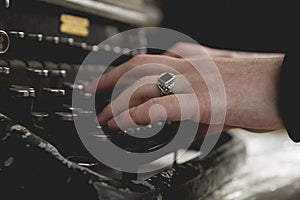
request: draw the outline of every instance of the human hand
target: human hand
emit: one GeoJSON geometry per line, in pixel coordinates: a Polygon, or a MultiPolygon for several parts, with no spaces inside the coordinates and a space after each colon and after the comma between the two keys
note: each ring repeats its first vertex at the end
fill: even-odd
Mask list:
{"type": "MultiPolygon", "coordinates": [[[[150,123],[154,121],[163,120],[177,121],[180,120],[192,120],[207,125],[221,123],[221,122],[211,122],[212,113],[211,96],[204,79],[210,79],[212,82],[216,76],[221,75],[226,93],[225,105],[226,109],[225,128],[238,127],[256,131],[263,131],[283,128],[282,121],[277,109],[278,78],[283,58],[282,54],[251,53],[212,49],[199,45],[184,43],[179,43],[173,47],[163,55],[143,55],[137,56],[102,76],[100,82],[96,81],[90,84],[86,89],[92,91],[95,87],[97,92],[101,92],[114,87],[119,80],[119,85],[126,88],[123,92],[108,105],[98,116],[98,121],[102,124],[107,124],[112,128],[116,129],[121,127],[124,128],[133,126],[133,122],[140,125],[150,123]],[[176,76],[175,80],[174,95],[170,95],[161,97],[160,92],[156,84],[159,75],[166,71],[174,73],[176,76]],[[198,63],[198,65],[204,73],[197,73],[191,62],[198,63]],[[213,62],[216,64],[218,70],[209,70],[213,62]],[[127,72],[136,69],[136,70],[124,79],[122,79],[127,72]],[[129,105],[124,104],[128,99],[129,105]],[[137,66],[144,66],[142,69],[137,66]],[[163,106],[163,109],[157,105],[163,106]]],[[[219,103],[224,106],[224,101],[219,103]]]]}

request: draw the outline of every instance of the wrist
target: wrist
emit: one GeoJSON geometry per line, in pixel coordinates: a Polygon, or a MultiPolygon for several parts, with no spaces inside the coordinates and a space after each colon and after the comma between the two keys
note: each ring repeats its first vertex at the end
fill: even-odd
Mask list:
{"type": "Polygon", "coordinates": [[[263,58],[235,58],[217,59],[216,62],[220,70],[221,75],[223,79],[226,93],[227,107],[227,111],[225,123],[226,125],[248,129],[269,130],[273,130],[283,128],[282,120],[278,110],[279,77],[283,60],[283,56],[273,56],[275,57],[263,58]]]}

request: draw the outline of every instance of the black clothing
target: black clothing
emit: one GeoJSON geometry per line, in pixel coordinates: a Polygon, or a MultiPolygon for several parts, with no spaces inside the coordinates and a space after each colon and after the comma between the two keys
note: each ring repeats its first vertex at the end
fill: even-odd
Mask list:
{"type": "Polygon", "coordinates": [[[292,140],[296,142],[300,142],[300,123],[298,117],[300,105],[299,85],[299,73],[298,73],[300,65],[300,58],[299,54],[300,52],[293,48],[286,51],[286,56],[282,68],[280,80],[279,108],[286,128],[289,135],[292,140]]]}
{"type": "Polygon", "coordinates": [[[181,1],[165,0],[165,19],[163,23],[163,27],[174,29],[188,35],[204,45],[217,48],[258,52],[280,52],[286,54],[280,79],[279,104],[279,108],[286,128],[290,136],[293,141],[300,142],[300,122],[298,126],[298,120],[297,115],[300,114],[300,95],[298,95],[300,78],[298,71],[300,67],[300,43],[299,41],[300,35],[298,30],[300,25],[300,13],[297,5],[297,1],[269,0],[226,0],[222,1],[218,0],[181,1]]]}

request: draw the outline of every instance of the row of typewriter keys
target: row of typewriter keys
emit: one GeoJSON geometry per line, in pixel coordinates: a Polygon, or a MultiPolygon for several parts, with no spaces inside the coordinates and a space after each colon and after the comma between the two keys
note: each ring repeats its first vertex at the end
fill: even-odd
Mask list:
{"type": "MultiPolygon", "coordinates": [[[[149,125],[142,128],[130,128],[124,132],[120,131],[114,131],[104,128],[106,134],[103,133],[103,127],[98,127],[94,124],[92,111],[84,107],[78,108],[72,107],[72,95],[73,91],[80,98],[87,101],[95,97],[91,94],[84,92],[84,84],[74,84],[73,81],[79,66],[70,65],[65,63],[60,63],[32,61],[25,62],[21,60],[0,60],[1,84],[1,95],[4,101],[1,107],[1,111],[25,126],[41,129],[40,133],[44,138],[49,140],[55,144],[59,141],[63,143],[64,139],[69,141],[70,137],[65,137],[65,135],[59,134],[55,136],[51,135],[45,135],[47,132],[52,133],[65,132],[72,133],[72,135],[77,135],[74,125],[74,118],[80,118],[90,125],[90,132],[99,140],[105,141],[110,134],[117,140],[121,139],[121,145],[130,146],[133,142],[125,142],[120,135],[124,135],[127,133],[144,132],[148,130],[153,130],[153,125],[149,125]]],[[[95,71],[98,70],[97,73],[101,73],[101,67],[97,66],[90,66],[86,68],[87,76],[93,77],[95,71]]],[[[105,105],[109,102],[109,98],[103,100],[102,104],[105,105]]],[[[158,123],[154,126],[161,127],[161,123],[158,123]]],[[[77,152],[69,154],[74,155],[77,152]]],[[[63,150],[67,149],[64,146],[63,150]]]]}

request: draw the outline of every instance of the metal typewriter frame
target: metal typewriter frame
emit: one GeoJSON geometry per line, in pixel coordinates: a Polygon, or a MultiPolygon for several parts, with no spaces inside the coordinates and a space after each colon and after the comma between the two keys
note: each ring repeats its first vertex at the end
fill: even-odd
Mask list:
{"type": "MultiPolygon", "coordinates": [[[[50,142],[43,140],[50,135],[43,135],[45,127],[42,120],[49,118],[49,114],[41,112],[30,113],[35,126],[27,127],[18,123],[2,114],[0,116],[0,159],[4,166],[0,165],[0,185],[8,194],[13,194],[17,197],[24,196],[32,199],[34,194],[45,193],[54,198],[69,198],[68,192],[75,190],[73,197],[78,199],[80,195],[94,199],[161,199],[188,198],[186,199],[203,198],[215,189],[230,179],[236,167],[243,161],[245,154],[245,147],[237,140],[224,132],[225,142],[216,147],[207,158],[196,158],[189,162],[175,166],[171,169],[165,170],[145,180],[136,180],[136,174],[124,174],[123,181],[117,180],[92,170],[88,166],[84,167],[65,158],[50,142]],[[52,188],[60,192],[62,196],[53,193],[52,188]],[[16,163],[9,163],[11,157],[15,159],[16,163]],[[66,174],[70,175],[66,180],[61,178],[66,174]],[[222,166],[220,162],[226,162],[226,167],[222,166]],[[54,168],[54,174],[48,172],[54,168]],[[18,181],[25,184],[19,186],[18,181]],[[31,131],[36,129],[38,133],[31,131]],[[207,181],[207,184],[199,184],[207,181]],[[35,175],[36,170],[39,176],[35,175]],[[25,169],[35,169],[30,171],[25,169]]],[[[0,21],[0,30],[5,30],[11,42],[9,48],[0,54],[0,62],[3,57],[5,62],[15,58],[21,51],[14,45],[19,44],[48,44],[55,48],[62,46],[83,54],[100,51],[113,54],[124,55],[129,58],[146,51],[142,49],[130,52],[127,47],[115,45],[96,45],[102,41],[92,42],[99,32],[92,33],[89,37],[85,38],[60,33],[56,30],[51,30],[45,25],[40,28],[46,31],[39,31],[38,27],[34,27],[34,23],[26,25],[27,20],[34,15],[27,17],[27,9],[37,10],[34,6],[28,5],[21,0],[7,1],[0,10],[7,21],[0,21]],[[14,21],[14,16],[21,20],[20,25],[14,21]],[[18,12],[9,13],[9,9],[14,9],[18,12]]],[[[127,8],[122,8],[117,12],[112,12],[117,5],[110,5],[96,9],[84,8],[70,1],[50,0],[28,0],[33,5],[42,5],[45,10],[62,7],[73,15],[86,16],[91,17],[91,30],[100,29],[106,26],[106,22],[110,26],[120,28],[120,31],[140,26],[158,25],[160,18],[159,11],[150,6],[142,10],[131,10],[127,8]],[[98,26],[97,22],[101,22],[101,26],[98,26]],[[114,8],[112,11],[106,8],[114,8]]],[[[42,91],[35,92],[35,88],[12,85],[10,92],[15,95],[14,100],[19,101],[19,97],[26,97],[24,102],[28,107],[32,106],[31,99],[42,91]]],[[[26,66],[26,76],[36,76],[47,77],[51,74],[64,77],[63,71],[56,71],[36,69],[26,66]]],[[[9,82],[6,77],[14,70],[9,66],[0,66],[0,82],[5,84],[9,82]]],[[[69,116],[60,111],[52,113],[66,121],[71,121],[74,116],[69,116]]],[[[45,18],[51,20],[55,24],[59,23],[59,12],[45,18]]],[[[49,88],[45,91],[60,94],[66,92],[49,88]]],[[[33,86],[40,87],[40,80],[35,78],[33,86]]],[[[26,58],[33,58],[25,53],[32,52],[24,52],[26,58]]],[[[65,105],[66,109],[77,109],[68,107],[70,105],[65,105]]],[[[23,119],[29,116],[23,116],[23,119]]]]}

